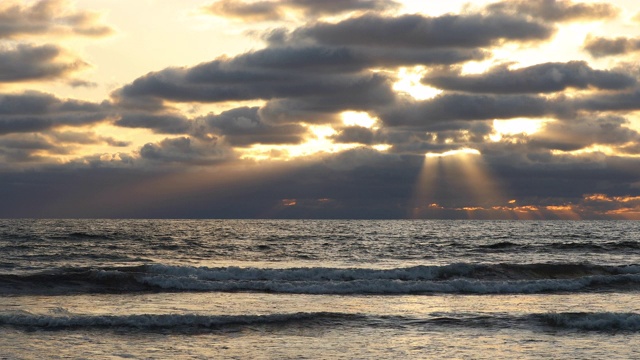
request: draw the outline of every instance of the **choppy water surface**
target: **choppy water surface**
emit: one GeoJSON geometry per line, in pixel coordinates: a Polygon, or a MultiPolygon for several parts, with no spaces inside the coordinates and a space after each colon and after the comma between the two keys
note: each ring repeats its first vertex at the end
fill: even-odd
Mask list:
{"type": "Polygon", "coordinates": [[[46,353],[49,358],[355,358],[640,358],[640,223],[628,221],[518,221],[315,221],[163,220],[0,220],[0,358],[36,358],[46,353]]]}

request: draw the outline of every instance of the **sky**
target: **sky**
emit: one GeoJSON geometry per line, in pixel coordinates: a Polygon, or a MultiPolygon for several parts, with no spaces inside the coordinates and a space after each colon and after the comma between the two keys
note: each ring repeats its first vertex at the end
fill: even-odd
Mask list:
{"type": "Polygon", "coordinates": [[[3,0],[0,4],[0,218],[258,218],[576,219],[640,219],[640,4],[633,0],[597,1],[539,0],[440,1],[396,0],[139,0],[3,0]]]}

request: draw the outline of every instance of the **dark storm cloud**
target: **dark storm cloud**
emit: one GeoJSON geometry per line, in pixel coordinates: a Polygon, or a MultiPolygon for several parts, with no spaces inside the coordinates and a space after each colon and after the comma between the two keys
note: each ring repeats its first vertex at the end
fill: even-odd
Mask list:
{"type": "Polygon", "coordinates": [[[495,67],[482,74],[474,75],[465,75],[455,74],[449,75],[431,74],[422,79],[424,83],[441,89],[485,93],[501,93],[505,94],[522,93],[541,93],[558,92],[570,88],[586,89],[590,87],[607,90],[618,90],[630,87],[636,83],[636,79],[624,73],[606,70],[594,70],[585,61],[572,61],[565,63],[545,63],[514,70],[510,70],[506,65],[495,67]]]}
{"type": "Polygon", "coordinates": [[[295,124],[275,125],[264,122],[260,116],[258,107],[240,107],[214,115],[210,115],[203,118],[204,123],[218,134],[222,135],[227,143],[234,146],[246,146],[254,144],[295,144],[303,142],[304,136],[308,133],[305,127],[295,124]]]}
{"type": "Polygon", "coordinates": [[[640,51],[640,38],[629,38],[625,37],[609,38],[592,36],[588,36],[583,44],[583,48],[593,56],[597,58],[602,57],[626,54],[632,52],[640,51]]]}
{"type": "Polygon", "coordinates": [[[16,38],[29,35],[54,34],[75,34],[94,37],[107,35],[113,32],[110,27],[100,24],[98,15],[92,12],[80,11],[74,11],[69,8],[66,1],[60,0],[42,0],[34,3],[25,5],[19,2],[7,1],[0,5],[0,38],[16,38]]]}
{"type": "Polygon", "coordinates": [[[80,126],[91,124],[107,120],[111,115],[110,104],[98,104],[75,100],[61,100],[49,94],[36,92],[26,92],[21,94],[12,94],[0,95],[0,135],[11,133],[32,132],[37,132],[65,125],[80,126]]]}
{"type": "Polygon", "coordinates": [[[372,14],[367,14],[362,16],[347,19],[335,24],[329,23],[318,23],[297,29],[289,35],[289,41],[305,41],[312,40],[320,44],[336,46],[361,46],[395,48],[409,47],[414,49],[440,47],[479,47],[495,45],[501,41],[516,41],[520,42],[546,40],[554,34],[553,27],[518,16],[470,14],[466,15],[445,15],[437,17],[428,17],[420,15],[404,15],[396,17],[388,17],[372,14]]]}
{"type": "Polygon", "coordinates": [[[620,10],[614,6],[605,2],[597,3],[577,3],[567,0],[510,0],[491,4],[486,7],[487,10],[494,13],[503,13],[517,15],[527,15],[547,21],[556,22],[590,20],[600,20],[614,18],[619,14],[620,10]]]}
{"type": "Polygon", "coordinates": [[[78,60],[69,62],[60,60],[62,50],[56,46],[52,45],[35,46],[35,45],[22,44],[14,48],[0,48],[0,82],[14,82],[40,80],[64,77],[70,73],[86,67],[88,64],[78,60]]]}
{"type": "Polygon", "coordinates": [[[203,165],[210,165],[222,162],[231,159],[233,155],[232,150],[217,139],[201,139],[184,136],[176,138],[168,138],[158,143],[146,143],[140,150],[140,159],[156,164],[180,164],[203,165]]]}
{"type": "Polygon", "coordinates": [[[390,9],[399,7],[398,3],[388,0],[327,0],[323,1],[311,0],[297,0],[265,1],[247,2],[228,0],[220,0],[204,8],[205,11],[218,16],[239,19],[245,21],[271,21],[284,19],[291,10],[298,10],[303,12],[307,16],[317,16],[337,14],[350,11],[359,10],[368,10],[377,11],[390,9]]]}

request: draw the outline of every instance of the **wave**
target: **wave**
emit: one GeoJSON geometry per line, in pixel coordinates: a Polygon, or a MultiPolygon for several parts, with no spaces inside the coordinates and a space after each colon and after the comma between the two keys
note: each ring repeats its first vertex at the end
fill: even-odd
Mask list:
{"type": "Polygon", "coordinates": [[[309,312],[307,313],[282,313],[263,315],[219,315],[173,314],[109,315],[72,315],[64,316],[36,315],[28,313],[0,314],[0,325],[31,330],[35,329],[58,330],[101,329],[150,331],[201,332],[259,327],[264,326],[283,328],[290,326],[312,326],[329,327],[344,326],[402,328],[412,328],[434,330],[444,330],[454,327],[473,327],[486,329],[497,328],[524,328],[535,331],[545,331],[549,329],[573,331],[617,332],[640,332],[640,314],[603,312],[599,313],[549,313],[522,315],[514,315],[502,313],[434,313],[422,318],[418,318],[403,316],[375,315],[329,312],[309,312]]]}
{"type": "Polygon", "coordinates": [[[612,266],[581,264],[471,264],[461,263],[442,266],[420,266],[392,269],[338,268],[289,268],[279,269],[224,267],[216,268],[160,265],[149,265],[92,269],[88,268],[75,268],[25,275],[0,275],[0,293],[15,294],[115,293],[153,291],[265,292],[311,294],[417,294],[440,293],[483,294],[572,292],[605,290],[626,291],[640,290],[640,265],[612,266]]]}
{"type": "Polygon", "coordinates": [[[163,329],[195,330],[200,329],[222,329],[231,327],[261,325],[274,325],[303,324],[307,325],[361,320],[366,317],[360,315],[324,312],[311,313],[274,314],[266,315],[208,315],[186,314],[153,314],[131,315],[85,315],[57,316],[25,314],[6,314],[0,315],[0,325],[27,328],[40,328],[53,330],[60,329],[93,328],[126,328],[156,330],[163,329]]]}
{"type": "Polygon", "coordinates": [[[540,319],[544,324],[555,328],[580,330],[589,331],[631,331],[636,332],[640,331],[640,314],[632,313],[552,313],[548,314],[541,314],[533,316],[540,319]]]}
{"type": "Polygon", "coordinates": [[[506,251],[516,249],[520,251],[535,251],[552,252],[560,250],[565,251],[574,251],[578,252],[583,251],[599,253],[606,253],[619,251],[640,250],[640,242],[624,240],[626,241],[571,241],[555,242],[543,244],[537,244],[517,243],[509,241],[502,241],[474,246],[473,251],[484,252],[506,251]]]}

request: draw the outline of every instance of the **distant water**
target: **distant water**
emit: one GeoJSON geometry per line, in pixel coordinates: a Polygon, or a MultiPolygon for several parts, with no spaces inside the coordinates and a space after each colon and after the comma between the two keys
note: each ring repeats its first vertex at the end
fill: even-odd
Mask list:
{"type": "Polygon", "coordinates": [[[69,358],[201,359],[216,358],[261,359],[379,359],[388,358],[549,359],[640,358],[640,222],[626,221],[391,221],[231,220],[0,220],[0,359],[69,358]]]}

